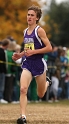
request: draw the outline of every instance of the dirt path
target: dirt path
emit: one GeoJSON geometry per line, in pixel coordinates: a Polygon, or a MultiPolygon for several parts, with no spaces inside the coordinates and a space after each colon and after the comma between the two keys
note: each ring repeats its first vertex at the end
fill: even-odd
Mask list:
{"type": "MultiPolygon", "coordinates": [[[[69,106],[67,105],[63,105],[59,104],[55,103],[57,104],[39,103],[37,103],[33,104],[35,103],[31,104],[32,103],[28,104],[27,109],[27,118],[28,124],[69,124],[69,106]]],[[[8,104],[6,105],[0,104],[0,124],[16,124],[16,119],[19,117],[20,113],[20,108],[19,104],[8,104]]]]}

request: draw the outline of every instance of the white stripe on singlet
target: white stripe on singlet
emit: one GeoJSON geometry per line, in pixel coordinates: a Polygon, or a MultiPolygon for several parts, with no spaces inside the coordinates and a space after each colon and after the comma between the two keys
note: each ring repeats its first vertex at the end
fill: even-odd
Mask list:
{"type": "Polygon", "coordinates": [[[41,45],[42,47],[42,42],[38,35],[37,31],[40,26],[37,26],[35,29],[35,35],[37,39],[41,45]]]}
{"type": "Polygon", "coordinates": [[[47,69],[47,64],[45,60],[44,59],[43,57],[42,60],[43,64],[44,62],[44,72],[49,69],[47,69]]]}
{"type": "Polygon", "coordinates": [[[24,37],[26,33],[26,32],[28,29],[27,27],[24,31],[24,37]]]}

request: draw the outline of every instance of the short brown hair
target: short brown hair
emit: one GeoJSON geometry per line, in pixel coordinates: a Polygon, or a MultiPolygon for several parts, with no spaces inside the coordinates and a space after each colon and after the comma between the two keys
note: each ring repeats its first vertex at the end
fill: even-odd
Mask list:
{"type": "Polygon", "coordinates": [[[37,23],[38,23],[40,18],[41,18],[42,14],[42,12],[40,8],[37,6],[33,5],[27,9],[29,10],[27,11],[31,10],[35,11],[36,14],[38,19],[36,22],[37,23]]]}

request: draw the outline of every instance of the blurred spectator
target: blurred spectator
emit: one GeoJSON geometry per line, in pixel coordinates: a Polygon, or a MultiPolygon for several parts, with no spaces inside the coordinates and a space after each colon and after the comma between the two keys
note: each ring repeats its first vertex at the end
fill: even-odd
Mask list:
{"type": "Polygon", "coordinates": [[[62,64],[61,69],[61,75],[60,84],[60,88],[61,86],[63,90],[62,91],[62,95],[61,96],[64,100],[65,96],[65,80],[66,74],[66,70],[68,66],[68,60],[66,56],[66,52],[63,48],[62,51],[62,52],[60,56],[60,60],[62,64]]]}
{"type": "Polygon", "coordinates": [[[62,93],[62,88],[59,87],[59,77],[60,79],[59,75],[60,71],[58,70],[57,69],[51,78],[52,82],[52,84],[50,88],[50,97],[51,101],[59,102],[58,101],[58,100],[60,97],[61,91],[62,93]]]}
{"type": "Polygon", "coordinates": [[[68,60],[68,66],[66,70],[65,83],[65,98],[68,99],[69,99],[69,48],[67,48],[65,49],[66,53],[66,56],[68,60]]]}
{"type": "Polygon", "coordinates": [[[6,52],[7,68],[7,72],[6,75],[5,86],[4,95],[4,99],[8,101],[8,102],[12,102],[12,98],[14,83],[14,81],[16,69],[16,65],[14,61],[12,60],[12,56],[15,51],[16,46],[16,42],[10,42],[9,46],[6,52]]]}
{"type": "Polygon", "coordinates": [[[10,42],[10,40],[6,39],[5,39],[1,42],[0,43],[1,43],[0,46],[0,102],[3,103],[8,103],[5,99],[4,101],[4,96],[3,96],[5,85],[5,81],[6,67],[6,61],[5,50],[7,49],[10,42]]]}
{"type": "Polygon", "coordinates": [[[66,70],[68,66],[68,60],[66,56],[66,52],[65,49],[61,48],[58,48],[58,55],[55,61],[55,64],[58,70],[59,68],[60,72],[60,81],[59,86],[62,87],[62,91],[61,98],[64,99],[65,97],[65,82],[66,70]]]}
{"type": "Polygon", "coordinates": [[[69,70],[66,71],[65,82],[65,98],[68,99],[69,99],[69,70]]]}
{"type": "Polygon", "coordinates": [[[66,53],[66,55],[68,59],[68,64],[69,62],[69,48],[68,46],[66,53]]]}
{"type": "Polygon", "coordinates": [[[2,47],[2,41],[0,41],[0,47],[2,47]]]}
{"type": "Polygon", "coordinates": [[[58,49],[51,41],[52,47],[52,52],[47,53],[46,55],[48,56],[47,59],[48,71],[48,75],[51,79],[51,75],[54,73],[55,69],[54,67],[55,65],[55,60],[57,56],[57,49],[58,49]]]}
{"type": "MultiPolygon", "coordinates": [[[[21,66],[18,65],[16,69],[16,71],[15,76],[16,74],[15,78],[14,83],[15,81],[13,90],[13,94],[12,101],[13,99],[12,103],[15,103],[13,104],[18,103],[19,103],[20,91],[20,79],[21,73],[22,71],[21,66]]],[[[15,52],[20,52],[21,50],[21,46],[18,44],[16,44],[15,52]]],[[[14,61],[18,64],[21,64],[22,62],[22,58],[18,59],[17,61],[14,61]]]]}
{"type": "MultiPolygon", "coordinates": [[[[54,46],[56,45],[51,42],[52,48],[52,52],[46,53],[44,56],[44,58],[47,62],[48,67],[47,76],[49,76],[51,78],[52,75],[55,71],[55,60],[57,56],[57,48],[58,50],[57,46],[54,46]]],[[[42,99],[43,100],[47,100],[48,102],[49,96],[49,89],[48,87],[47,91],[42,99]]]]}
{"type": "Polygon", "coordinates": [[[62,52],[62,48],[58,48],[57,53],[57,55],[55,61],[55,65],[58,70],[59,70],[59,75],[61,79],[61,66],[64,64],[60,61],[60,57],[62,52]]]}
{"type": "Polygon", "coordinates": [[[16,46],[15,52],[20,52],[21,51],[21,47],[18,43],[16,46]]]}

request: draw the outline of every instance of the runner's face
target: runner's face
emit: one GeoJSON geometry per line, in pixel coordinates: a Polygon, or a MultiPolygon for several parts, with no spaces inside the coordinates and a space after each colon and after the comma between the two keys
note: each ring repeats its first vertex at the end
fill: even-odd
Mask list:
{"type": "Polygon", "coordinates": [[[36,11],[30,10],[29,10],[27,15],[27,19],[28,25],[31,25],[36,24],[36,20],[38,20],[37,16],[35,12],[36,11]]]}

